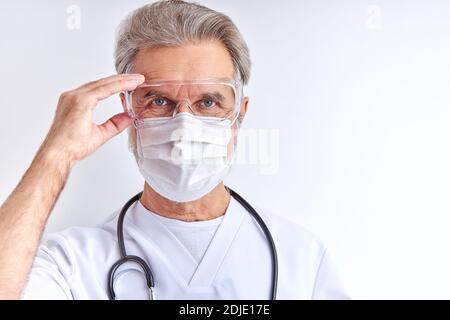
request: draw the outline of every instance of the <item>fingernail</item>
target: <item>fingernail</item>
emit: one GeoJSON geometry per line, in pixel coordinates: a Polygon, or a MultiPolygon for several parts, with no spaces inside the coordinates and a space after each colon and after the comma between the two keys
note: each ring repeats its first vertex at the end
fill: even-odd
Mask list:
{"type": "Polygon", "coordinates": [[[129,74],[130,77],[140,78],[144,78],[145,77],[141,74],[129,74]]]}
{"type": "Polygon", "coordinates": [[[141,77],[135,77],[131,76],[133,77],[128,77],[124,79],[126,81],[132,83],[141,83],[145,81],[145,78],[141,77]]]}
{"type": "Polygon", "coordinates": [[[129,80],[136,83],[141,83],[145,81],[145,78],[141,75],[139,76],[133,77],[129,80]]]}

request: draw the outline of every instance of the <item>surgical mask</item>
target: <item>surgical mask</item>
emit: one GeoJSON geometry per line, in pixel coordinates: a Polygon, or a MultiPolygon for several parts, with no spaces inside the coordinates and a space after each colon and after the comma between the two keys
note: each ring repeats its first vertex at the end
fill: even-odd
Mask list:
{"type": "Polygon", "coordinates": [[[182,112],[169,119],[165,118],[157,118],[140,121],[136,124],[137,132],[137,160],[139,169],[146,181],[154,190],[167,199],[178,202],[187,202],[201,198],[217,186],[228,172],[232,163],[232,158],[228,154],[228,145],[231,139],[232,133],[230,120],[210,117],[199,117],[186,112],[182,112]]]}

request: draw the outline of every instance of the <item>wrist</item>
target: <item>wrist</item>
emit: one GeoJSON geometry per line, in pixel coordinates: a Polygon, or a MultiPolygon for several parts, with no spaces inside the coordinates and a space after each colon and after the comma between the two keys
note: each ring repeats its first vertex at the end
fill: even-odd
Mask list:
{"type": "Polygon", "coordinates": [[[66,152],[61,148],[49,146],[44,144],[42,145],[37,154],[35,160],[42,163],[46,166],[50,166],[54,165],[61,171],[70,171],[76,163],[75,159],[69,154],[71,153],[66,152]]]}

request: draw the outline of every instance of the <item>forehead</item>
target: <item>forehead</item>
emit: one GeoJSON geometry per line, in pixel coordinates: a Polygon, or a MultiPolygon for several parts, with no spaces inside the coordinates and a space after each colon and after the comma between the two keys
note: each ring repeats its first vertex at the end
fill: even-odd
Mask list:
{"type": "Polygon", "coordinates": [[[232,60],[230,55],[223,44],[217,41],[209,41],[207,42],[200,42],[193,44],[187,44],[182,46],[158,47],[141,49],[136,56],[134,72],[143,74],[147,80],[182,80],[205,79],[233,79],[234,71],[232,60]]]}

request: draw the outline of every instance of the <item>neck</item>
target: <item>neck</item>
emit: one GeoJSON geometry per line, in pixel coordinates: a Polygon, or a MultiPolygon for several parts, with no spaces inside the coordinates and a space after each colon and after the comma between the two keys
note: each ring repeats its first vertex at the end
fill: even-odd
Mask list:
{"type": "Polygon", "coordinates": [[[164,217],[190,222],[195,221],[199,221],[210,220],[224,215],[229,204],[230,196],[223,183],[221,183],[209,193],[201,198],[190,202],[175,202],[161,196],[146,183],[145,184],[144,191],[141,197],[140,201],[146,209],[164,217]]]}

